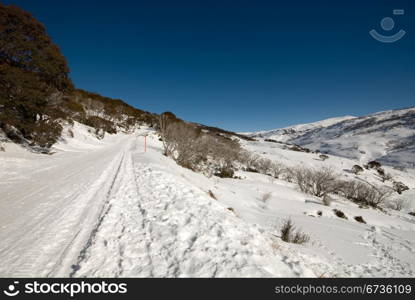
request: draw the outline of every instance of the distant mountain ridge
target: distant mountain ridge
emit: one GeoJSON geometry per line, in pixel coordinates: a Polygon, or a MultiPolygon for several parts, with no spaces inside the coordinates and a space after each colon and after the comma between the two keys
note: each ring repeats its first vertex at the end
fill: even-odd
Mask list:
{"type": "Polygon", "coordinates": [[[285,128],[267,131],[260,131],[248,135],[255,138],[273,139],[278,141],[291,143],[330,154],[356,159],[364,162],[375,159],[392,166],[415,167],[415,107],[410,108],[384,111],[361,117],[347,117],[333,118],[308,124],[303,124],[285,128]]]}
{"type": "Polygon", "coordinates": [[[244,133],[249,136],[255,138],[268,138],[276,140],[282,142],[286,142],[293,139],[293,138],[301,136],[306,133],[317,129],[327,127],[345,120],[349,120],[357,117],[353,116],[345,116],[341,117],[325,119],[320,121],[295,125],[277,129],[260,131],[252,133],[244,133]]]}

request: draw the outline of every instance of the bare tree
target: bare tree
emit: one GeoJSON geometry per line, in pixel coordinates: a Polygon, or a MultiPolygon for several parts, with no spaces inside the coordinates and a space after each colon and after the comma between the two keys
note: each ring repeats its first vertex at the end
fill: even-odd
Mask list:
{"type": "Polygon", "coordinates": [[[246,166],[246,170],[250,171],[254,170],[258,172],[266,175],[270,175],[275,178],[278,178],[285,172],[286,168],[283,164],[271,160],[266,158],[262,158],[258,155],[251,152],[244,150],[246,151],[239,151],[238,158],[239,162],[246,166]]]}
{"type": "Polygon", "coordinates": [[[286,167],[282,164],[278,162],[273,162],[270,167],[270,172],[273,177],[278,179],[286,170],[286,167]]]}
{"type": "Polygon", "coordinates": [[[252,153],[248,151],[243,151],[242,153],[241,151],[240,159],[243,164],[245,164],[247,170],[252,170],[256,167],[258,159],[259,160],[260,160],[260,156],[256,154],[252,153]]]}
{"type": "Polygon", "coordinates": [[[224,177],[233,177],[234,171],[234,165],[236,161],[240,162],[245,159],[249,159],[248,154],[241,151],[240,143],[235,140],[215,135],[208,135],[207,137],[208,143],[203,148],[208,150],[208,156],[215,166],[217,170],[216,171],[217,176],[224,177]]]}
{"type": "Polygon", "coordinates": [[[257,160],[256,165],[256,169],[261,173],[267,175],[270,170],[272,165],[272,161],[268,159],[264,158],[260,158],[262,159],[257,160]]]}
{"type": "Polygon", "coordinates": [[[201,171],[208,174],[214,174],[220,177],[233,177],[235,161],[240,160],[241,154],[241,148],[239,142],[228,137],[220,136],[205,130],[194,124],[185,122],[166,112],[159,117],[158,131],[163,142],[164,154],[173,158],[181,166],[197,171],[201,171]]]}
{"type": "Polygon", "coordinates": [[[328,167],[324,167],[318,170],[302,168],[298,168],[294,170],[294,174],[295,180],[299,187],[301,191],[318,197],[322,197],[328,194],[338,192],[341,183],[337,180],[337,176],[334,172],[332,168],[328,167]]]}
{"type": "Polygon", "coordinates": [[[371,192],[369,195],[367,199],[367,203],[371,206],[376,208],[380,206],[383,203],[391,196],[392,192],[392,190],[388,188],[384,187],[376,188],[378,187],[372,187],[371,192]]]}
{"type": "Polygon", "coordinates": [[[174,139],[175,141],[175,134],[177,134],[175,126],[173,126],[175,118],[173,114],[166,112],[167,113],[160,114],[158,120],[158,129],[163,145],[164,155],[169,156],[171,156],[174,149],[175,144],[174,139]]]}
{"type": "Polygon", "coordinates": [[[294,182],[296,175],[297,169],[295,168],[286,167],[284,170],[284,172],[282,174],[282,179],[288,182],[294,182]]]}
{"type": "Polygon", "coordinates": [[[369,205],[373,207],[377,207],[388,199],[392,193],[392,189],[384,187],[377,187],[373,185],[367,183],[355,181],[344,181],[340,188],[341,192],[346,198],[358,203],[369,205]]]}
{"type": "Polygon", "coordinates": [[[398,198],[393,200],[389,203],[391,208],[395,210],[400,211],[408,205],[408,201],[407,200],[402,198],[398,198]]]}
{"type": "Polygon", "coordinates": [[[205,153],[202,149],[201,145],[202,145],[201,135],[199,130],[192,126],[183,122],[174,122],[167,127],[172,130],[169,134],[173,135],[167,139],[172,141],[174,152],[173,157],[179,165],[183,166],[190,169],[195,170],[200,161],[204,159],[205,153]]]}

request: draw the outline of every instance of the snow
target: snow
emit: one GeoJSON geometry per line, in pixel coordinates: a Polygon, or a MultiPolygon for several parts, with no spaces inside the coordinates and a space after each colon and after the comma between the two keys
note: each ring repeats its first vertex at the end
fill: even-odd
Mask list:
{"type": "Polygon", "coordinates": [[[311,149],[353,159],[363,163],[373,160],[378,160],[388,165],[415,168],[415,152],[415,107],[405,109],[386,111],[362,117],[345,117],[329,119],[314,123],[298,125],[292,127],[262,132],[250,133],[250,136],[262,138],[269,138],[284,142],[294,143],[311,149]]]}
{"type": "Polygon", "coordinates": [[[353,116],[343,116],[341,117],[331,118],[315,122],[302,124],[286,127],[280,129],[268,130],[253,132],[249,132],[241,133],[249,136],[256,137],[260,137],[274,139],[278,141],[285,142],[295,137],[300,136],[305,133],[314,130],[320,129],[348,120],[357,118],[353,116]]]}
{"type": "Polygon", "coordinates": [[[94,242],[79,259],[79,270],[72,274],[76,276],[103,276],[182,277],[269,276],[276,274],[286,274],[294,277],[294,272],[271,247],[271,243],[253,226],[247,226],[201,191],[179,183],[173,176],[152,169],[151,158],[137,164],[134,155],[128,155],[122,163],[120,172],[122,176],[114,182],[118,190],[107,205],[106,214],[95,237],[94,242]]]}
{"type": "MultiPolygon", "coordinates": [[[[0,272],[3,277],[84,277],[280,277],[385,276],[390,277],[415,276],[415,218],[407,213],[415,208],[415,169],[409,169],[405,172],[386,167],[386,171],[409,186],[410,190],[401,195],[410,202],[403,211],[364,209],[342,198],[335,198],[330,208],[321,204],[321,199],[301,193],[294,184],[256,173],[238,172],[242,179],[209,178],[176,165],[174,161],[162,155],[161,143],[152,129],[142,127],[131,134],[106,135],[103,139],[97,139],[90,128],[75,122],[74,127],[65,129],[64,138],[54,146],[54,154],[48,155],[30,153],[16,145],[5,144],[6,152],[0,152],[0,272]],[[311,237],[310,242],[302,245],[284,243],[278,235],[282,221],[289,216],[296,226],[311,237]],[[338,218],[332,213],[334,208],[340,209],[348,216],[348,220],[338,218]],[[356,223],[353,216],[362,216],[367,224],[356,223]],[[144,133],[148,133],[146,153],[144,151],[144,133]],[[218,200],[209,197],[210,190],[218,200]]],[[[346,179],[356,175],[347,172],[357,162],[353,159],[330,155],[326,161],[321,161],[316,154],[291,151],[276,143],[241,141],[243,147],[289,166],[302,165],[311,167],[332,166],[346,179]]],[[[373,183],[380,183],[374,172],[366,171],[358,178],[373,183]]]]}

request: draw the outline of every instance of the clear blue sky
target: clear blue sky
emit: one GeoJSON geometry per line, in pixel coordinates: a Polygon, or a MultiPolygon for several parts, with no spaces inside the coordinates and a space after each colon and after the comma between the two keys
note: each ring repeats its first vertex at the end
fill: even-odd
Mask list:
{"type": "Polygon", "coordinates": [[[115,98],[120,98],[138,108],[158,113],[169,110],[184,119],[237,131],[269,129],[341,115],[362,115],[378,111],[415,105],[415,0],[387,0],[265,1],[257,0],[179,1],[133,1],[77,0],[67,1],[45,0],[11,0],[2,2],[15,4],[29,11],[46,26],[49,33],[67,58],[71,69],[71,77],[77,87],[115,98]],[[400,29],[407,31],[406,37],[396,43],[386,44],[375,41],[368,32],[372,28],[383,34],[394,34],[400,29]],[[380,22],[387,15],[395,20],[395,28],[388,32],[381,29],[380,22]],[[405,15],[393,16],[392,9],[405,9],[405,15]]]}

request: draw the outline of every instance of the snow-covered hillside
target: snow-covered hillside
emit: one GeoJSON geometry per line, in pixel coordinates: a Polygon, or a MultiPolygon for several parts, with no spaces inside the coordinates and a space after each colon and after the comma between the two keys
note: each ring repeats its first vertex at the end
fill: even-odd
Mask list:
{"type": "Polygon", "coordinates": [[[310,149],[354,159],[359,160],[362,164],[375,159],[392,166],[415,167],[415,107],[405,109],[387,111],[357,118],[349,117],[335,118],[313,123],[295,126],[288,128],[252,133],[250,135],[257,138],[264,138],[297,144],[310,149]]]}
{"type": "Polygon", "coordinates": [[[287,142],[293,139],[301,136],[309,132],[327,127],[346,120],[354,119],[356,117],[350,116],[345,116],[343,117],[331,118],[315,122],[296,125],[278,129],[272,130],[253,132],[245,132],[245,134],[254,138],[262,138],[273,139],[282,142],[287,142]]]}
{"type": "MultiPolygon", "coordinates": [[[[92,128],[75,122],[71,133],[65,128],[63,139],[55,145],[51,156],[31,153],[14,144],[5,144],[6,151],[0,154],[0,275],[21,277],[46,276],[193,277],[286,277],[297,276],[320,277],[343,276],[415,276],[415,217],[407,214],[415,208],[415,170],[410,168],[404,172],[386,167],[386,171],[410,187],[402,195],[394,194],[393,199],[401,198],[407,201],[402,211],[363,208],[337,196],[329,207],[322,204],[321,199],[300,192],[295,184],[253,172],[237,171],[238,179],[209,177],[178,166],[173,160],[162,155],[162,145],[157,134],[150,128],[137,129],[133,134],[106,135],[101,141],[97,139],[92,128]],[[283,242],[280,237],[280,230],[283,220],[290,218],[297,227],[310,236],[310,241],[302,245],[283,242]],[[332,209],[340,209],[349,219],[337,218],[332,209]],[[144,134],[148,134],[146,152],[144,152],[144,134]],[[360,215],[367,224],[353,220],[360,215]]],[[[333,167],[342,178],[356,178],[373,183],[381,182],[374,171],[366,170],[359,176],[349,172],[356,160],[333,156],[323,161],[317,154],[291,151],[280,144],[262,141],[240,141],[244,148],[288,166],[333,167]]]]}
{"type": "MultiPolygon", "coordinates": [[[[1,262],[0,271],[1,276],[155,276],[159,277],[220,276],[294,276],[298,274],[275,248],[269,236],[263,234],[258,226],[248,224],[238,218],[221,203],[209,197],[205,190],[187,181],[192,175],[161,154],[161,145],[156,136],[148,129],[139,130],[133,135],[108,135],[102,140],[96,140],[91,128],[75,123],[74,138],[69,137],[55,146],[56,154],[42,156],[28,152],[13,144],[6,144],[6,152],[0,152],[0,229],[0,258],[1,262]],[[148,149],[144,154],[144,133],[150,133],[148,149]]],[[[313,275],[312,271],[299,269],[302,275],[313,275]]]]}

